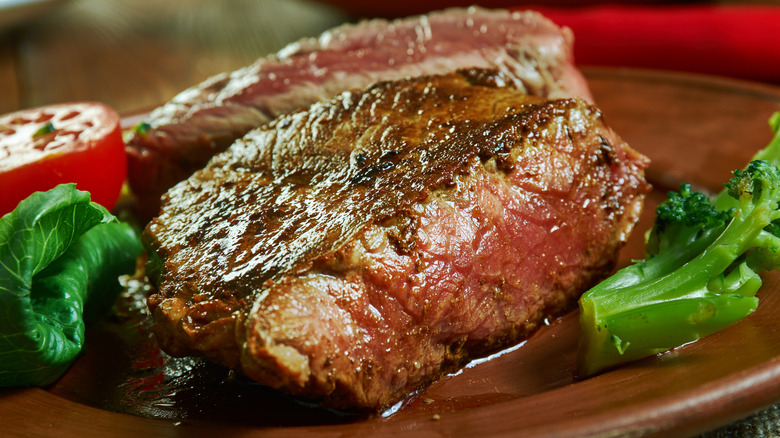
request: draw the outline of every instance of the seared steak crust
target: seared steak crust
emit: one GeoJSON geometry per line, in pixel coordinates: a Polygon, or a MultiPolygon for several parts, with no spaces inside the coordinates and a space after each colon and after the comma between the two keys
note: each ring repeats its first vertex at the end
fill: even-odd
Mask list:
{"type": "Polygon", "coordinates": [[[165,196],[162,215],[149,224],[144,234],[151,256],[149,274],[157,289],[148,299],[160,345],[172,355],[201,354],[225,365],[238,368],[258,382],[316,400],[328,406],[378,409],[389,405],[475,357],[528,337],[544,318],[570,309],[580,293],[610,270],[637,217],[647,188],[643,175],[646,159],[628,147],[605,124],[597,109],[578,99],[547,101],[500,86],[505,79],[499,73],[476,71],[379,83],[361,92],[345,92],[336,99],[281,118],[247,135],[165,196]]]}
{"type": "Polygon", "coordinates": [[[458,69],[475,67],[500,69],[521,89],[530,94],[548,97],[590,97],[584,78],[573,64],[571,32],[558,27],[537,13],[473,8],[449,10],[390,22],[378,19],[339,27],[315,39],[306,39],[290,45],[279,52],[237,71],[216,76],[183,92],[152,113],[148,120],[150,128],[134,135],[128,142],[129,183],[149,217],[157,214],[160,196],[170,187],[205,165],[213,154],[223,150],[248,131],[272,120],[278,116],[335,96],[343,91],[361,89],[379,80],[394,80],[412,76],[449,73],[458,69]]]}

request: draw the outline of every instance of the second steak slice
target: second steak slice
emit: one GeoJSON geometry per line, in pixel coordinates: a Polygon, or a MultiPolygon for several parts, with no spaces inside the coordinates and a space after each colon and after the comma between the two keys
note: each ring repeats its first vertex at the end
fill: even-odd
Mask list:
{"type": "Polygon", "coordinates": [[[237,368],[258,382],[335,407],[380,409],[394,403],[471,359],[527,338],[545,318],[570,310],[581,293],[610,271],[639,214],[648,187],[642,175],[648,160],[624,144],[605,124],[598,110],[579,99],[545,101],[503,86],[502,76],[490,71],[475,70],[378,84],[281,118],[249,134],[165,196],[162,215],[149,224],[144,235],[150,254],[149,275],[157,290],[148,299],[160,345],[172,355],[203,355],[221,364],[237,368]]]}

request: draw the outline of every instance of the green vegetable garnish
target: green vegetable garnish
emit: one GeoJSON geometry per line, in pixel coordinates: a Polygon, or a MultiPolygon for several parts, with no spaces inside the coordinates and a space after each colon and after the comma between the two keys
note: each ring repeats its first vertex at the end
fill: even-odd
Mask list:
{"type": "Polygon", "coordinates": [[[140,135],[145,135],[151,127],[151,125],[147,122],[144,121],[137,124],[134,129],[135,132],[140,135]]]}
{"type": "Polygon", "coordinates": [[[668,199],[658,206],[653,227],[646,235],[646,258],[622,269],[584,294],[580,300],[580,342],[578,356],[578,374],[582,377],[590,376],[624,363],[660,353],[716,332],[740,320],[755,310],[758,304],[756,294],[762,283],[759,272],[780,269],[780,171],[776,166],[780,159],[780,113],[774,115],[771,122],[776,138],[743,170],[737,170],[726,185],[726,189],[713,200],[683,184],[679,193],[670,193],[668,199]]]}
{"type": "Polygon", "coordinates": [[[33,137],[37,137],[43,135],[53,132],[55,128],[52,122],[47,122],[38,129],[33,135],[33,137]]]}
{"type": "Polygon", "coordinates": [[[0,386],[49,385],[64,373],[80,352],[84,344],[85,320],[95,319],[109,309],[120,289],[118,276],[134,272],[136,259],[143,249],[132,227],[118,221],[104,208],[92,202],[88,193],[76,190],[75,184],[65,184],[46,192],[38,192],[21,202],[15,210],[0,219],[0,345],[0,386]]]}

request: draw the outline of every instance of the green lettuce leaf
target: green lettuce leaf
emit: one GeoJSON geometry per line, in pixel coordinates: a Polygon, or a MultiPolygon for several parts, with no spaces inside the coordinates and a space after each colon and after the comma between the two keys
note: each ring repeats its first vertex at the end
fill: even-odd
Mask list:
{"type": "Polygon", "coordinates": [[[73,184],[64,184],[46,192],[38,192],[21,202],[14,211],[0,218],[0,386],[49,385],[62,375],[77,357],[84,345],[85,319],[96,318],[111,307],[120,289],[118,276],[134,272],[136,259],[143,250],[137,235],[131,227],[118,221],[104,208],[92,202],[88,193],[77,190],[73,184]]]}

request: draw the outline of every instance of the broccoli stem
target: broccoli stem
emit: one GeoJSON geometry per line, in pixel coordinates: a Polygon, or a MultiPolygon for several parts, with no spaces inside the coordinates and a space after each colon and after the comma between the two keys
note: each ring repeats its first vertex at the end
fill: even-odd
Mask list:
{"type": "Polygon", "coordinates": [[[780,216],[772,203],[746,195],[738,201],[739,207],[723,232],[715,238],[702,238],[681,246],[678,252],[661,253],[645,262],[629,266],[587,292],[580,300],[580,351],[578,368],[581,377],[586,377],[618,364],[655,354],[698,339],[728,326],[755,310],[758,302],[754,295],[761,285],[761,279],[745,260],[729,270],[750,248],[780,247],[780,239],[762,229],[780,216]]]}
{"type": "MultiPolygon", "coordinates": [[[[695,298],[679,298],[675,300],[657,302],[640,308],[628,310],[612,316],[602,318],[597,333],[591,334],[592,340],[586,347],[586,353],[579,356],[580,362],[578,368],[581,377],[586,377],[623,363],[654,355],[696,340],[722,329],[745,317],[756,309],[758,303],[756,298],[742,295],[726,295],[711,294],[695,298]]],[[[591,330],[590,321],[594,312],[593,307],[585,305],[581,310],[586,316],[581,321],[581,330],[591,330]]],[[[757,290],[760,286],[760,278],[757,285],[752,283],[751,288],[757,290]]]]}

